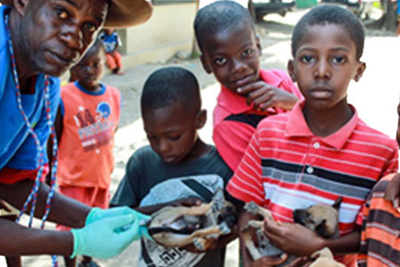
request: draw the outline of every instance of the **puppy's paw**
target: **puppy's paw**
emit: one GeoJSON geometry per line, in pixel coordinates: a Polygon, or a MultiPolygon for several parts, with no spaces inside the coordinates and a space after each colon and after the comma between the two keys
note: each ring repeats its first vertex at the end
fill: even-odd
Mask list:
{"type": "Polygon", "coordinates": [[[220,212],[223,209],[225,205],[225,201],[222,199],[217,199],[213,201],[212,210],[213,214],[214,213],[220,212]]]}
{"type": "Polygon", "coordinates": [[[259,207],[255,202],[251,201],[251,202],[246,203],[244,207],[244,209],[250,213],[254,214],[258,214],[259,207]]]}
{"type": "Polygon", "coordinates": [[[193,244],[197,250],[202,251],[206,250],[205,249],[205,240],[202,238],[194,238],[193,240],[193,244]]]}
{"type": "Polygon", "coordinates": [[[219,229],[220,230],[222,235],[226,235],[231,233],[231,230],[226,222],[222,222],[222,223],[218,225],[219,229]]]}
{"type": "Polygon", "coordinates": [[[251,220],[249,221],[248,222],[248,226],[256,229],[262,229],[263,227],[263,221],[251,220]]]}

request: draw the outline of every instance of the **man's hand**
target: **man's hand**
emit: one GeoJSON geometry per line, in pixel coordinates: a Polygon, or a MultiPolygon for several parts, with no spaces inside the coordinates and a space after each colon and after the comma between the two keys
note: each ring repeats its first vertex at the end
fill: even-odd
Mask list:
{"type": "Polygon", "coordinates": [[[291,110],[294,105],[298,100],[296,96],[286,91],[277,88],[262,81],[258,81],[242,87],[236,91],[241,95],[247,97],[247,103],[249,106],[252,102],[255,108],[262,109],[260,110],[264,111],[271,107],[276,108],[281,108],[285,110],[291,110]]]}
{"type": "Polygon", "coordinates": [[[314,232],[303,226],[299,224],[289,223],[278,223],[272,220],[264,219],[264,225],[265,233],[270,240],[272,244],[273,244],[287,253],[292,254],[299,256],[310,256],[314,252],[324,247],[324,239],[320,237],[314,232]]]}
{"type": "Polygon", "coordinates": [[[105,218],[92,222],[81,229],[71,229],[74,238],[73,251],[71,258],[75,257],[78,255],[83,255],[100,258],[108,258],[113,257],[119,254],[135,240],[141,239],[142,235],[140,228],[140,217],[137,212],[136,216],[132,214],[124,215],[119,215],[105,218]]]}

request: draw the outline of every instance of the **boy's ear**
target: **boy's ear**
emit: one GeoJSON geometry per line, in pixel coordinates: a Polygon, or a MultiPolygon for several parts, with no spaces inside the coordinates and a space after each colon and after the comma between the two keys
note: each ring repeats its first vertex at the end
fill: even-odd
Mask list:
{"type": "Polygon", "coordinates": [[[256,36],[256,46],[259,52],[260,57],[262,54],[262,49],[259,35],[257,33],[256,36]]]}
{"type": "Polygon", "coordinates": [[[28,3],[31,1],[29,0],[13,0],[13,6],[22,17],[24,15],[27,9],[28,3]]]}
{"type": "Polygon", "coordinates": [[[360,64],[357,68],[355,76],[354,75],[354,79],[357,83],[360,80],[366,68],[366,63],[362,62],[360,62],[360,64]]]}
{"type": "Polygon", "coordinates": [[[200,57],[201,62],[204,69],[208,74],[211,74],[212,73],[212,69],[211,68],[207,62],[207,61],[203,54],[201,54],[200,57]]]}
{"type": "Polygon", "coordinates": [[[207,111],[203,109],[201,110],[200,110],[196,116],[196,128],[199,129],[203,128],[206,122],[207,118],[207,111]]]}
{"type": "Polygon", "coordinates": [[[293,59],[291,60],[289,60],[287,66],[288,72],[293,82],[297,82],[297,77],[295,72],[294,69],[293,59]]]}

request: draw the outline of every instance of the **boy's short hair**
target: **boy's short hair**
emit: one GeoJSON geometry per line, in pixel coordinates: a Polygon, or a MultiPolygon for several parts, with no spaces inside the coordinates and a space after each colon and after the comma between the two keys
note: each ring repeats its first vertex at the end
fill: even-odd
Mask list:
{"type": "Polygon", "coordinates": [[[194,22],[194,26],[195,34],[199,48],[202,49],[202,43],[204,39],[207,35],[212,35],[218,32],[220,32],[228,28],[236,25],[240,22],[244,22],[249,23],[255,34],[255,27],[254,22],[248,10],[239,4],[232,1],[218,1],[204,7],[199,10],[197,14],[194,22]]]}
{"type": "Polygon", "coordinates": [[[92,45],[90,46],[85,54],[86,55],[93,52],[93,51],[97,51],[99,50],[103,51],[104,55],[105,53],[105,48],[102,41],[101,42],[100,38],[96,38],[92,45]]]}
{"type": "Polygon", "coordinates": [[[350,37],[355,44],[356,48],[356,57],[358,61],[363,53],[365,34],[364,28],[362,24],[358,18],[352,13],[346,9],[342,7],[334,5],[322,5],[317,7],[316,7],[304,15],[296,25],[293,32],[292,37],[292,42],[291,47],[292,51],[292,55],[294,58],[298,48],[298,44],[300,43],[302,38],[306,33],[308,29],[308,26],[317,25],[334,24],[339,26],[349,33],[350,37]]]}
{"type": "Polygon", "coordinates": [[[153,72],[145,82],[141,97],[141,106],[142,116],[147,111],[163,108],[179,104],[187,111],[192,110],[197,113],[200,109],[201,103],[199,84],[193,73],[181,67],[165,67],[153,72]]]}

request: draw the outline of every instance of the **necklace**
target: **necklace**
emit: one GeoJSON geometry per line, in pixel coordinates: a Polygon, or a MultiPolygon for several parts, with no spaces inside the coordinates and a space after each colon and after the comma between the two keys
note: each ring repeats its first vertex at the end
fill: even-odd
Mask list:
{"type": "MultiPolygon", "coordinates": [[[[33,137],[36,147],[39,168],[35,180],[34,185],[25,202],[16,221],[18,222],[23,214],[27,209],[28,205],[32,202],[31,207],[29,223],[29,227],[31,227],[34,215],[40,183],[43,172],[44,164],[44,149],[33,127],[22,106],[21,92],[14,52],[9,25],[9,14],[5,14],[5,27],[9,36],[9,49],[11,61],[13,77],[14,79],[16,96],[18,108],[23,118],[29,133],[33,137]]],[[[49,75],[45,75],[45,79],[44,84],[45,88],[44,93],[44,108],[45,108],[47,124],[51,132],[51,137],[53,142],[52,153],[53,156],[51,164],[51,183],[49,193],[46,202],[45,212],[42,218],[40,228],[43,229],[51,208],[51,205],[54,194],[55,185],[58,160],[58,145],[53,122],[51,118],[51,111],[49,87],[49,75]]],[[[56,258],[53,254],[53,266],[58,266],[56,258]]]]}

